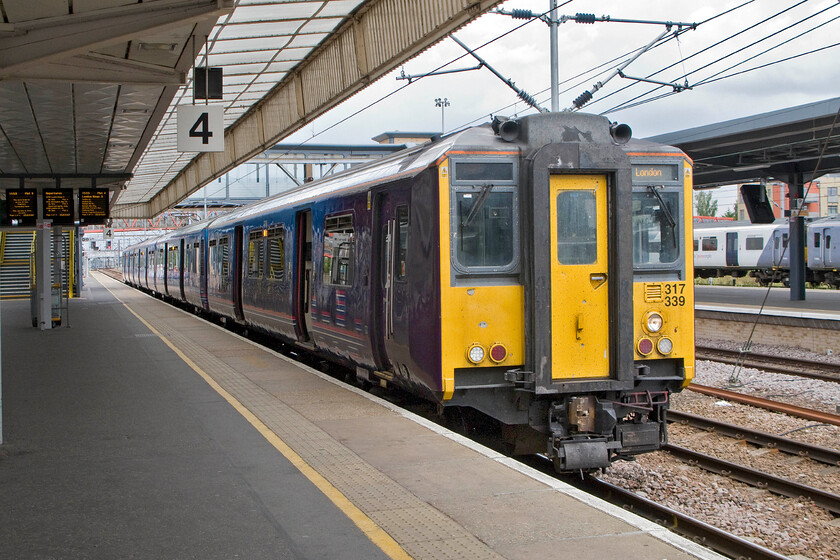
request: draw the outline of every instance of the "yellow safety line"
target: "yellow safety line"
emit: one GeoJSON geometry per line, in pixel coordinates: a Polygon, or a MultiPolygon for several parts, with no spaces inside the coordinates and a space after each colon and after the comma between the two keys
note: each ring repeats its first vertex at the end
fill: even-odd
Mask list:
{"type": "Polygon", "coordinates": [[[378,547],[390,558],[397,560],[411,560],[412,558],[387,532],[380,527],[312,467],[237,399],[229,393],[161,333],[106,287],[111,294],[119,301],[152,332],[157,336],[197,373],[221,396],[258,430],[263,437],[270,443],[323,493],[331,501],[365,534],[370,541],[378,547]]]}

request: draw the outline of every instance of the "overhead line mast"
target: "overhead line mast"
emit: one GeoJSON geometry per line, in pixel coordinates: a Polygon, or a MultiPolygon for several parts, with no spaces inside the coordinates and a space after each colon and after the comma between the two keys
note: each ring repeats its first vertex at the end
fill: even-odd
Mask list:
{"type": "Polygon", "coordinates": [[[623,72],[626,67],[655,46],[663,39],[672,32],[672,28],[676,26],[675,36],[683,31],[696,29],[697,24],[693,23],[647,20],[616,18],[609,16],[597,17],[593,14],[578,13],[573,16],[564,15],[557,18],[553,15],[556,8],[556,0],[551,0],[550,16],[546,14],[540,15],[534,14],[531,10],[515,9],[509,12],[499,9],[492,12],[510,16],[516,19],[528,19],[537,18],[550,26],[551,52],[551,103],[552,111],[557,111],[559,107],[557,80],[558,82],[557,26],[568,21],[573,21],[583,24],[593,24],[597,22],[631,23],[661,25],[666,26],[666,30],[647,45],[641,48],[628,60],[615,69],[606,79],[596,82],[590,90],[586,90],[573,101],[573,105],[565,110],[570,111],[579,109],[593,98],[593,94],[603,87],[606,83],[617,75],[624,78],[674,87],[676,93],[690,88],[687,81],[683,84],[677,84],[670,82],[663,82],[629,76],[623,72]]]}

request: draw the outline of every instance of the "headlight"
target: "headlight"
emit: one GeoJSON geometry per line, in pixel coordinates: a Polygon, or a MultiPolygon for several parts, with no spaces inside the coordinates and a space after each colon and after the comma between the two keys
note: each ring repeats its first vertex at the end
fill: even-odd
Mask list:
{"type": "Polygon", "coordinates": [[[467,357],[472,363],[477,364],[484,360],[485,352],[483,348],[479,344],[475,344],[468,348],[467,357]]]}
{"type": "Polygon", "coordinates": [[[646,320],[646,327],[649,332],[654,333],[659,332],[663,325],[663,319],[660,313],[652,312],[647,315],[646,320]]]}
{"type": "Polygon", "coordinates": [[[670,354],[673,349],[673,342],[668,338],[662,337],[657,343],[657,349],[661,354],[666,355],[670,354]]]}

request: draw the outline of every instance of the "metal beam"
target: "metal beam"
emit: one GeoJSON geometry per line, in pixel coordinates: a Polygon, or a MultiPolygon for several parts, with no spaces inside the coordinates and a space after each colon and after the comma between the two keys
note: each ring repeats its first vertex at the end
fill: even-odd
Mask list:
{"type": "Polygon", "coordinates": [[[186,80],[186,73],[177,71],[170,68],[111,56],[98,53],[88,53],[59,61],[45,63],[35,66],[27,66],[20,70],[9,73],[5,78],[23,81],[47,80],[51,82],[65,82],[76,83],[83,82],[126,85],[183,85],[186,80]]]}
{"type": "Polygon", "coordinates": [[[179,27],[210,18],[216,19],[234,8],[233,0],[159,0],[152,3],[140,3],[81,14],[73,14],[57,18],[49,18],[16,24],[12,35],[0,37],[0,78],[4,79],[14,74],[26,73],[38,65],[86,53],[97,48],[131,40],[140,35],[179,27]]]}
{"type": "Polygon", "coordinates": [[[498,4],[502,0],[369,0],[324,43],[225,132],[226,152],[200,154],[148,203],[149,214],[136,214],[144,205],[114,208],[113,216],[122,218],[154,216],[173,206],[212,180],[263,151],[354,94],[385,74],[498,4]]]}

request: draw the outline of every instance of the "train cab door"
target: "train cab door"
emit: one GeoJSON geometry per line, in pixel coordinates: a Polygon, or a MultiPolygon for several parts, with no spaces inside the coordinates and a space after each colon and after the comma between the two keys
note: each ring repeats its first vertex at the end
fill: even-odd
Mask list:
{"type": "Polygon", "coordinates": [[[407,359],[409,342],[408,337],[408,329],[410,297],[407,271],[409,223],[409,191],[380,192],[376,196],[376,255],[374,264],[375,276],[372,280],[374,289],[372,299],[373,303],[374,327],[371,331],[373,349],[377,367],[381,370],[388,370],[407,359]]]}
{"type": "Polygon", "coordinates": [[[295,272],[294,283],[295,305],[295,317],[296,333],[300,342],[309,342],[312,322],[311,313],[311,288],[312,266],[313,259],[312,254],[312,243],[313,235],[311,210],[297,212],[295,220],[295,272]]]}
{"type": "Polygon", "coordinates": [[[726,266],[735,267],[739,266],[738,257],[738,232],[726,232],[726,249],[725,258],[726,266]]]}
{"type": "Polygon", "coordinates": [[[549,252],[551,285],[550,305],[551,351],[551,379],[555,382],[578,378],[604,378],[610,376],[611,341],[609,262],[608,246],[609,234],[607,204],[607,180],[605,175],[551,175],[549,187],[549,212],[551,231],[549,252]]]}

